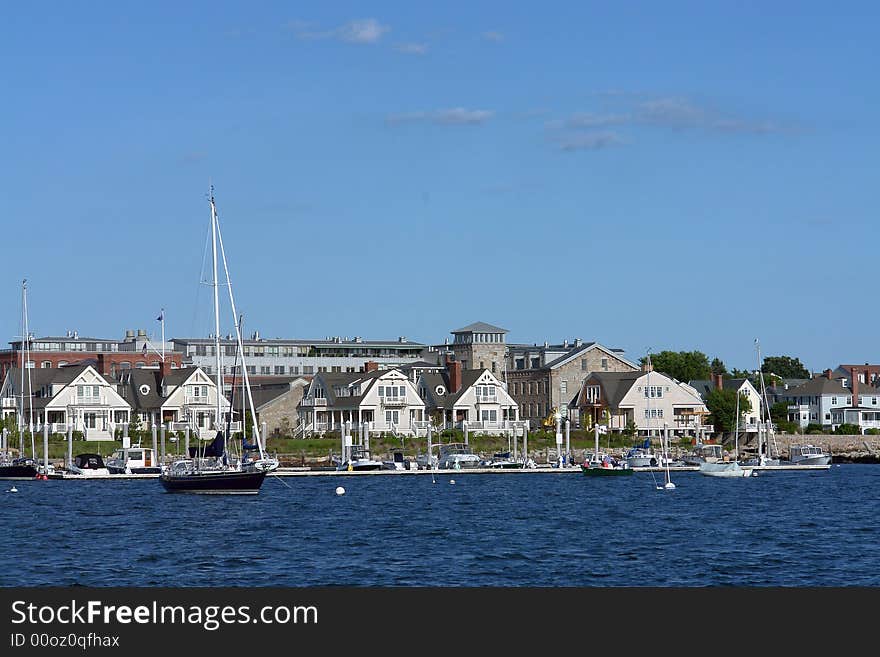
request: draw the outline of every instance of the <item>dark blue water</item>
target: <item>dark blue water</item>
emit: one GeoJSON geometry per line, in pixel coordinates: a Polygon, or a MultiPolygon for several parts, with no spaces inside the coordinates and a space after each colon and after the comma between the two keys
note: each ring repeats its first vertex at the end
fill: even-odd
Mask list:
{"type": "Polygon", "coordinates": [[[677,491],[656,491],[650,472],[629,477],[593,479],[574,474],[455,475],[455,486],[445,474],[433,485],[430,476],[364,476],[267,479],[260,494],[254,498],[182,496],[165,493],[157,480],[0,482],[0,551],[4,556],[0,585],[279,586],[345,585],[384,586],[648,586],[768,586],[880,586],[880,465],[834,465],[829,471],[774,473],[748,479],[716,479],[693,473],[673,473],[677,491]],[[341,497],[333,491],[341,484],[348,493],[341,497]],[[6,493],[14,483],[20,493],[6,493]]]}

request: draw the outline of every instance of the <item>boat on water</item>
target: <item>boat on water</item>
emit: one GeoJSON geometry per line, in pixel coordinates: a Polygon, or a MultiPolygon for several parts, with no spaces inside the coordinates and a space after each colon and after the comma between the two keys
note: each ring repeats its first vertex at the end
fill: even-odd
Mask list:
{"type": "Polygon", "coordinates": [[[0,460],[0,480],[26,480],[36,478],[39,472],[37,463],[35,459],[28,457],[22,457],[8,460],[0,460]]]}
{"type": "Polygon", "coordinates": [[[129,448],[119,448],[107,459],[106,464],[110,474],[161,474],[161,467],[153,449],[136,445],[129,448]]]}
{"type": "Polygon", "coordinates": [[[417,467],[414,461],[406,458],[402,449],[397,448],[397,449],[392,450],[392,456],[391,460],[382,461],[382,468],[386,470],[397,470],[402,471],[411,470],[415,470],[417,467]]]}
{"type": "Polygon", "coordinates": [[[366,447],[361,445],[353,445],[349,447],[350,451],[350,457],[337,466],[337,471],[368,471],[381,470],[384,466],[383,462],[371,458],[370,454],[366,447]]]}
{"type": "Polygon", "coordinates": [[[710,444],[697,444],[692,452],[683,456],[681,460],[687,465],[694,466],[699,466],[705,463],[714,463],[723,461],[724,453],[722,445],[718,444],[710,444]]]}
{"type": "Polygon", "coordinates": [[[720,461],[716,462],[704,462],[700,464],[699,469],[700,474],[708,476],[719,477],[752,477],[755,473],[753,467],[741,465],[738,461],[720,461]]]}
{"type": "Polygon", "coordinates": [[[582,473],[586,476],[628,476],[633,474],[634,470],[628,466],[625,460],[622,461],[614,458],[607,454],[600,452],[599,445],[599,434],[607,432],[607,427],[594,425],[595,444],[595,448],[594,452],[586,454],[584,463],[580,465],[582,473]]]}
{"type": "Polygon", "coordinates": [[[527,460],[520,458],[513,458],[510,451],[506,451],[493,454],[492,458],[487,460],[482,463],[482,467],[497,469],[521,469],[529,467],[535,467],[534,463],[531,459],[527,460]]]}
{"type": "Polygon", "coordinates": [[[163,470],[159,480],[167,492],[198,494],[258,494],[267,474],[279,466],[277,459],[269,458],[264,450],[250,387],[247,367],[244,361],[244,351],[241,332],[241,318],[235,321],[237,316],[225,249],[223,242],[212,188],[210,196],[212,276],[214,323],[214,343],[216,386],[218,393],[224,390],[222,374],[224,370],[220,344],[220,335],[218,258],[222,260],[225,276],[224,287],[228,290],[230,310],[234,321],[237,350],[235,372],[240,371],[251,415],[255,444],[248,444],[246,432],[242,432],[240,445],[227,441],[230,431],[234,403],[230,403],[229,412],[224,421],[222,394],[217,394],[213,418],[216,434],[212,442],[206,446],[199,445],[189,458],[179,459],[163,470]],[[259,452],[259,458],[251,458],[251,451],[259,452]]]}
{"type": "Polygon", "coordinates": [[[83,453],[75,456],[73,461],[68,467],[68,472],[72,474],[87,477],[95,477],[106,476],[110,474],[109,470],[100,454],[90,453],[83,453]]]}
{"type": "Polygon", "coordinates": [[[650,439],[646,439],[643,445],[631,448],[624,457],[629,468],[641,467],[657,467],[659,463],[658,457],[653,451],[650,446],[650,439]]]}
{"type": "Polygon", "coordinates": [[[439,445],[439,454],[437,464],[438,469],[467,469],[480,467],[481,463],[480,457],[473,453],[470,447],[463,443],[449,443],[439,445]]]}
{"type": "Polygon", "coordinates": [[[829,465],[832,460],[832,455],[819,447],[811,444],[795,444],[790,446],[789,463],[799,465],[829,465]]]}

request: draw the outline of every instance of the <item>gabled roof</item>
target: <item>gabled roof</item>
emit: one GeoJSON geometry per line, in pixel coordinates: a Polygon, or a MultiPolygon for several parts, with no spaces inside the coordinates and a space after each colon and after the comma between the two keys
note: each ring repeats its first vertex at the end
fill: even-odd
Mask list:
{"type": "Polygon", "coordinates": [[[121,396],[136,410],[159,409],[165,399],[160,396],[161,386],[161,374],[160,370],[135,368],[124,370],[118,373],[117,378],[121,396]],[[141,390],[146,387],[146,394],[141,390]]]}
{"type": "MultiPolygon", "coordinates": [[[[693,380],[688,382],[688,385],[695,389],[704,400],[711,391],[715,389],[714,383],[710,380],[693,380]]],[[[738,391],[748,379],[744,378],[723,378],[722,383],[722,389],[738,391]]]]}
{"type": "Polygon", "coordinates": [[[455,393],[450,392],[450,384],[448,372],[436,373],[426,373],[421,375],[422,381],[425,383],[432,401],[432,406],[437,408],[452,409],[455,404],[468,389],[474,385],[487,369],[479,369],[477,370],[466,370],[462,371],[462,384],[460,389],[455,393]],[[447,392],[443,395],[436,395],[435,390],[437,385],[443,385],[447,392]]]}
{"type": "MultiPolygon", "coordinates": [[[[39,388],[51,384],[58,384],[65,385],[70,383],[86,369],[90,365],[79,363],[78,364],[66,366],[58,368],[29,368],[24,371],[25,381],[25,387],[27,387],[28,371],[30,374],[30,383],[31,389],[35,391],[39,388]]],[[[21,386],[21,376],[22,370],[18,367],[11,367],[7,373],[8,379],[12,381],[16,387],[21,386]]]]}
{"type": "MultiPolygon", "coordinates": [[[[851,390],[843,386],[839,380],[829,379],[823,376],[814,378],[799,386],[778,392],[779,396],[819,396],[827,394],[840,394],[842,395],[851,394],[851,390]]],[[[873,388],[865,387],[873,390],[873,388]]]]}
{"type": "Polygon", "coordinates": [[[575,358],[579,355],[593,348],[597,348],[618,359],[637,370],[639,369],[637,365],[624,358],[620,353],[610,349],[596,342],[587,342],[578,347],[574,348],[567,353],[545,364],[541,369],[554,369],[559,366],[564,364],[575,358]]]}
{"type": "Polygon", "coordinates": [[[584,386],[590,384],[594,385],[598,383],[602,389],[603,394],[603,398],[608,405],[613,408],[618,407],[623,398],[639,378],[646,373],[638,370],[630,372],[593,372],[584,380],[584,386]]]}
{"type": "Polygon", "coordinates": [[[509,330],[483,322],[476,322],[467,326],[451,331],[452,334],[463,333],[509,333],[509,330]]]}

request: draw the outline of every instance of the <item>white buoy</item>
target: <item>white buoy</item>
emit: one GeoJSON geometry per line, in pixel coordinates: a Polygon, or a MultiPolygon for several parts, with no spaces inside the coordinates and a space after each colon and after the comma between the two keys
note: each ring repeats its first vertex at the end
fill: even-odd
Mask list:
{"type": "Polygon", "coordinates": [[[345,490],[343,487],[340,486],[336,488],[335,491],[338,496],[344,495],[346,491],[345,490]]]}
{"type": "Polygon", "coordinates": [[[669,482],[665,484],[664,488],[667,490],[672,490],[676,488],[675,484],[671,482],[669,482]]]}
{"type": "Polygon", "coordinates": [[[9,492],[14,493],[18,492],[18,490],[14,485],[9,491],[9,492]]]}
{"type": "Polygon", "coordinates": [[[453,485],[456,483],[454,479],[450,479],[450,484],[453,485]]]}

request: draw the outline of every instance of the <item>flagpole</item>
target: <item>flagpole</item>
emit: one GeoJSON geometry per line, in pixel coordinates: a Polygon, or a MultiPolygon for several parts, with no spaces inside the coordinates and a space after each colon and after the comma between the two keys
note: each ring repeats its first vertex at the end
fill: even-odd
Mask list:
{"type": "Polygon", "coordinates": [[[160,314],[161,318],[162,344],[162,362],[165,363],[165,340],[164,317],[164,309],[163,307],[160,314]]]}

